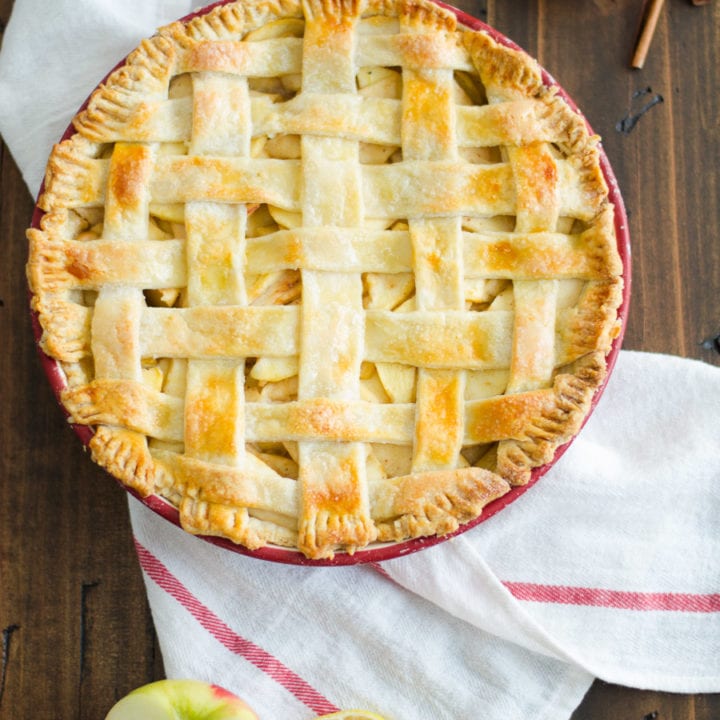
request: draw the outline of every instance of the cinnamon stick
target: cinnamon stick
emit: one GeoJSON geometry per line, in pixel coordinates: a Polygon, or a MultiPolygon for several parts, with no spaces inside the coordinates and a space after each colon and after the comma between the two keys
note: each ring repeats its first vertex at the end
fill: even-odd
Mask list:
{"type": "Polygon", "coordinates": [[[664,0],[649,0],[645,6],[642,20],[634,53],[631,62],[631,68],[641,69],[645,62],[649,48],[653,38],[660,13],[664,4],[664,0]]]}

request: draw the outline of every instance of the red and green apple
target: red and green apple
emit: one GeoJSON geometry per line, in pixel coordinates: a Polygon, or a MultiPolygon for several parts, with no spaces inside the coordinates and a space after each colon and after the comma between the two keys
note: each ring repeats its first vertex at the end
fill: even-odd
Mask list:
{"type": "Polygon", "coordinates": [[[142,686],[131,692],[116,703],[106,716],[106,720],[258,720],[257,715],[244,701],[232,693],[216,685],[196,680],[176,679],[165,679],[142,686]]]}

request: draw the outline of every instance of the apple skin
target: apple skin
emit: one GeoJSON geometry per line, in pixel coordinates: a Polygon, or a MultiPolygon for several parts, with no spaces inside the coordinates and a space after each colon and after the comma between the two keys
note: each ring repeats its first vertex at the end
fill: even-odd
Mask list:
{"type": "Polygon", "coordinates": [[[245,702],[230,692],[216,685],[196,680],[178,679],[167,679],[154,682],[140,687],[130,693],[117,702],[108,713],[105,720],[258,720],[257,715],[245,702]]]}

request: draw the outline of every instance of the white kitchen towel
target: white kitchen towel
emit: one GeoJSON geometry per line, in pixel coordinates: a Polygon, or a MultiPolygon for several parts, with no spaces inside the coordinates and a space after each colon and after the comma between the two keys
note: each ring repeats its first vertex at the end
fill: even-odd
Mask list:
{"type": "MultiPolygon", "coordinates": [[[[465,535],[414,555],[372,566],[348,568],[310,568],[279,565],[241,556],[187,535],[132,499],[129,510],[168,676],[195,676],[222,684],[244,696],[266,720],[277,717],[304,719],[336,707],[365,706],[399,720],[568,718],[595,677],[639,687],[686,692],[720,691],[720,463],[720,369],[697,362],[659,355],[623,352],[601,403],[583,432],[554,468],[518,500],[465,535]]],[[[37,193],[48,151],[100,77],[153,28],[193,10],[202,3],[186,1],[16,0],[0,53],[0,130],[32,193],[37,193]]]]}
{"type": "Polygon", "coordinates": [[[394,582],[377,566],[313,568],[271,563],[235,554],[193,537],[158,517],[135,499],[129,503],[135,539],[166,670],[169,677],[191,677],[212,681],[236,692],[254,707],[262,720],[309,720],[317,714],[358,707],[381,713],[390,720],[567,720],[588,689],[594,677],[579,667],[535,653],[464,622],[394,582]]]}

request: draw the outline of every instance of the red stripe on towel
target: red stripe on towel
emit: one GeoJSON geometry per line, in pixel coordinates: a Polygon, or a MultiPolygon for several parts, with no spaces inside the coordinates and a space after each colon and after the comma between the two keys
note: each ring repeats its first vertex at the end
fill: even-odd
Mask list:
{"type": "Polygon", "coordinates": [[[516,599],[524,601],[603,607],[640,611],[670,611],[703,613],[720,612],[720,594],[666,593],[657,593],[610,590],[605,589],[517,582],[502,582],[516,599]]]}
{"type": "Polygon", "coordinates": [[[167,568],[161,561],[135,539],[135,546],[142,569],[157,585],[176,600],[217,640],[229,650],[250,662],[277,682],[318,715],[336,712],[340,710],[304,680],[269,653],[257,645],[239,635],[193,595],[167,568]]]}

